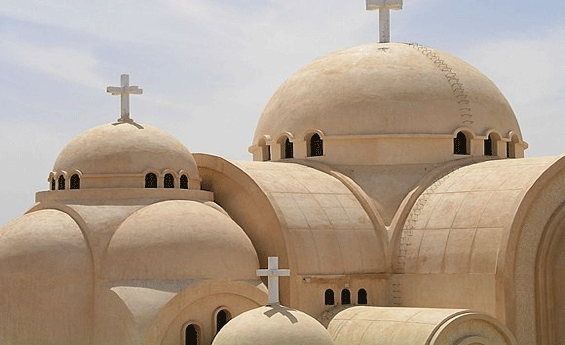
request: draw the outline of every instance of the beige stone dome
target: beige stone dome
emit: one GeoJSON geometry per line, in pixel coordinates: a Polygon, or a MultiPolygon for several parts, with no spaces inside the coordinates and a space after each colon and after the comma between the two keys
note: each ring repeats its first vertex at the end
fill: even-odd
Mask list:
{"type": "Polygon", "coordinates": [[[422,46],[398,43],[364,45],[333,53],[316,60],[293,75],[277,90],[268,103],[258,123],[253,142],[255,146],[265,134],[274,140],[283,133],[287,132],[299,139],[309,130],[319,130],[329,136],[389,134],[452,134],[458,127],[467,127],[481,136],[488,130],[494,129],[504,136],[511,131],[520,135],[519,126],[510,105],[494,83],[476,69],[454,56],[422,46]]]}
{"type": "Polygon", "coordinates": [[[224,326],[214,339],[212,345],[239,345],[244,344],[267,345],[332,345],[334,344],[328,332],[317,320],[302,312],[281,306],[265,306],[248,311],[236,317],[224,326]]]}
{"type": "Polygon", "coordinates": [[[93,294],[92,286],[93,266],[89,248],[78,224],[66,213],[50,208],[29,213],[15,219],[0,229],[0,315],[4,315],[0,324],[0,344],[31,344],[35,343],[56,344],[90,344],[90,319],[93,294]]]}
{"type": "Polygon", "coordinates": [[[109,279],[115,281],[130,279],[203,279],[256,280],[255,270],[259,268],[257,254],[251,242],[245,233],[230,217],[214,208],[196,201],[174,200],[160,202],[143,208],[128,217],[117,230],[110,243],[107,256],[107,267],[109,279]]]}
{"type": "Polygon", "coordinates": [[[148,171],[162,172],[167,169],[177,172],[184,170],[193,180],[198,178],[197,166],[189,150],[179,141],[175,137],[152,126],[133,123],[113,123],[95,127],[81,134],[69,142],[59,155],[54,165],[53,171],[57,172],[78,170],[84,174],[141,174],[148,171]]]}

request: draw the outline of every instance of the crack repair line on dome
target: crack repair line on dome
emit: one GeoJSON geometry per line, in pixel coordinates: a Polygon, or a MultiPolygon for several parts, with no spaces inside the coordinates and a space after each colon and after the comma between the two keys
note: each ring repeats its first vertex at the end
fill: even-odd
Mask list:
{"type": "Polygon", "coordinates": [[[474,123],[472,119],[471,109],[469,106],[469,101],[464,87],[457,76],[456,72],[442,59],[431,49],[417,43],[409,43],[408,45],[416,49],[431,60],[443,74],[452,89],[456,100],[459,105],[459,109],[461,120],[463,125],[470,125],[474,123]]]}

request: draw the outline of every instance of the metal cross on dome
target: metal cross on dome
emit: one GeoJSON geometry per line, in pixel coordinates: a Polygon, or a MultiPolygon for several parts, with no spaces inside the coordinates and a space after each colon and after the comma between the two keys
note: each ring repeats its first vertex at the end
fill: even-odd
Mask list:
{"type": "Polygon", "coordinates": [[[278,269],[278,257],[268,257],[268,269],[262,269],[256,270],[257,276],[268,276],[268,292],[269,300],[268,305],[279,305],[279,283],[278,278],[281,276],[290,276],[290,269],[278,269]]]}
{"type": "Polygon", "coordinates": [[[380,43],[390,43],[390,10],[398,10],[402,9],[403,0],[366,0],[366,9],[370,11],[379,10],[379,27],[380,43]]]}
{"type": "Polygon", "coordinates": [[[121,87],[113,87],[111,86],[107,87],[106,92],[110,93],[113,95],[121,95],[121,116],[118,122],[134,122],[130,117],[129,96],[131,94],[142,94],[143,90],[136,86],[129,86],[129,74],[121,74],[121,87]]]}

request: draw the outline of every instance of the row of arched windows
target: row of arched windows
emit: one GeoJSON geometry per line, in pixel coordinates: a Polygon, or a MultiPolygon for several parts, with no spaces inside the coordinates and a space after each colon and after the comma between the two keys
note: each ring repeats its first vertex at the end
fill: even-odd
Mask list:
{"type": "MultiPolygon", "coordinates": [[[[184,334],[183,345],[201,345],[201,327],[194,323],[190,323],[184,326],[184,334]]],[[[230,321],[232,317],[230,312],[226,309],[220,309],[215,316],[215,335],[230,321]]]]}
{"type": "MultiPolygon", "coordinates": [[[[461,131],[457,133],[454,139],[453,152],[458,155],[470,155],[470,142],[469,135],[461,131]]],[[[496,136],[491,133],[484,141],[484,156],[498,156],[498,146],[497,142],[502,139],[496,136]]],[[[515,145],[518,141],[517,137],[515,135],[510,142],[506,141],[506,158],[516,158],[515,145]]]]}
{"type": "MultiPolygon", "coordinates": [[[[64,176],[60,175],[56,180],[53,176],[50,181],[50,189],[52,190],[56,190],[56,186],[58,190],[65,190],[66,188],[66,180],[64,176]]],[[[80,176],[77,174],[73,174],[70,179],[70,189],[80,189],[80,176]]]]}
{"type": "MultiPolygon", "coordinates": [[[[156,173],[149,173],[145,175],[145,188],[158,188],[158,179],[156,173]]],[[[174,177],[172,173],[168,173],[164,175],[163,182],[163,188],[176,188],[176,182],[174,177]]],[[[188,189],[188,178],[186,175],[182,174],[179,179],[179,187],[182,189],[188,189]]]]}
{"type": "MultiPolygon", "coordinates": [[[[367,292],[365,289],[359,289],[357,293],[357,305],[365,305],[368,303],[367,292]]],[[[325,305],[336,305],[335,301],[334,292],[332,289],[327,289],[324,294],[325,305]]],[[[343,289],[341,292],[341,305],[347,305],[352,304],[351,299],[351,293],[349,289],[343,289]]]]}
{"type": "MultiPolygon", "coordinates": [[[[324,148],[323,141],[319,133],[314,133],[306,136],[305,139],[307,142],[307,156],[309,157],[324,156],[324,148]]],[[[287,159],[294,158],[294,145],[289,136],[283,134],[277,142],[280,146],[280,155],[281,159],[287,159]]],[[[263,138],[258,145],[262,148],[263,161],[267,161],[271,160],[271,146],[267,144],[263,138]]]]}

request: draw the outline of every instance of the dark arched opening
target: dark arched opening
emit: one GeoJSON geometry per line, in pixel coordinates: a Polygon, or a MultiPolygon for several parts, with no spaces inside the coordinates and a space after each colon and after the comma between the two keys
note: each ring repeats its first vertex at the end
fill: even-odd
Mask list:
{"type": "Polygon", "coordinates": [[[366,305],[367,303],[367,291],[364,289],[360,289],[359,291],[358,289],[358,294],[357,303],[360,305],[366,305]]]}
{"type": "Polygon", "coordinates": [[[172,174],[168,173],[164,175],[164,188],[173,188],[175,187],[174,182],[174,177],[172,174]]]}
{"type": "Polygon", "coordinates": [[[152,173],[148,173],[145,177],[145,188],[157,188],[157,178],[156,174],[152,173]]]}
{"type": "Polygon", "coordinates": [[[516,136],[514,136],[510,142],[507,142],[507,147],[506,145],[507,151],[507,157],[510,158],[516,158],[516,145],[518,142],[518,140],[516,136]]]}
{"type": "Polygon", "coordinates": [[[323,141],[320,136],[316,133],[310,138],[309,147],[309,156],[323,156],[323,141]]]}
{"type": "Polygon", "coordinates": [[[493,156],[493,140],[491,135],[489,135],[487,139],[484,142],[484,155],[489,156],[493,156]]]}
{"type": "Polygon", "coordinates": [[[469,154],[468,149],[467,137],[466,136],[463,132],[458,132],[455,138],[454,139],[454,154],[463,155],[467,155],[469,154]]]}
{"type": "Polygon", "coordinates": [[[70,183],[70,189],[80,189],[80,178],[78,174],[74,174],[71,176],[70,183]]]}
{"type": "Polygon", "coordinates": [[[335,303],[334,297],[334,293],[332,289],[327,289],[324,294],[325,304],[326,305],[334,305],[335,303]]]}
{"type": "Polygon", "coordinates": [[[55,178],[51,178],[50,185],[51,190],[55,190],[56,188],[56,183],[55,178]]]}
{"type": "Polygon", "coordinates": [[[228,310],[224,309],[221,309],[216,315],[216,333],[220,331],[222,327],[226,325],[231,318],[231,315],[228,310]]]}
{"type": "Polygon", "coordinates": [[[293,158],[293,144],[290,140],[289,138],[286,138],[284,142],[284,153],[282,156],[286,159],[293,158]]]}
{"type": "Polygon", "coordinates": [[[180,178],[180,188],[183,189],[188,189],[188,180],[187,176],[183,174],[180,178]]]}
{"type": "Polygon", "coordinates": [[[65,190],[65,179],[63,175],[61,175],[60,177],[59,175],[58,182],[58,190],[65,190]]]}
{"type": "Polygon", "coordinates": [[[199,345],[199,327],[193,324],[189,324],[185,329],[185,340],[184,344],[187,345],[199,345]]]}
{"type": "Polygon", "coordinates": [[[347,305],[351,304],[351,294],[349,290],[347,289],[343,289],[341,292],[341,304],[343,305],[347,305]]]}

